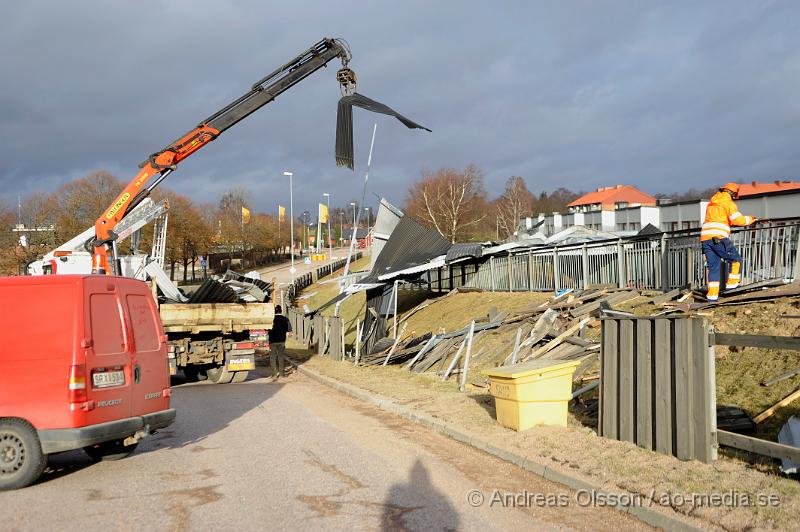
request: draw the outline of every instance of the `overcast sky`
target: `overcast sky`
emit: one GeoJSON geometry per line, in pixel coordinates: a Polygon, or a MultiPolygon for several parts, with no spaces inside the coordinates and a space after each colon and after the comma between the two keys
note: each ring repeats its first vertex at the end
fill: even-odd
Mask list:
{"type": "Polygon", "coordinates": [[[379,123],[369,190],[402,206],[408,186],[427,168],[476,164],[484,170],[488,192],[498,194],[509,175],[521,175],[534,193],[562,186],[578,190],[625,182],[652,193],[712,186],[725,179],[760,180],[797,177],[800,159],[800,4],[793,2],[616,2],[588,1],[501,2],[288,2],[199,0],[3,2],[2,79],[0,86],[0,199],[15,204],[17,194],[55,190],[62,183],[96,169],[106,169],[128,182],[139,162],[248,89],[251,84],[326,35],[344,38],[350,43],[360,91],[434,130],[410,130],[390,118],[355,109],[356,173],[334,166],[335,105],[340,96],[333,62],[187,159],[164,184],[201,202],[214,201],[229,187],[247,188],[257,209],[270,212],[289,201],[284,169],[295,173],[295,210],[310,209],[330,191],[337,206],[359,196],[373,123],[379,123]]]}

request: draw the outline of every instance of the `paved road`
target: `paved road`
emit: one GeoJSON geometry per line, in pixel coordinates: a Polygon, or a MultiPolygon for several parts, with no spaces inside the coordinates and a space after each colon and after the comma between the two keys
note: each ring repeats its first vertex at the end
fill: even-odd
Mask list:
{"type": "Polygon", "coordinates": [[[183,384],[174,388],[173,403],[180,413],[174,426],[142,442],[134,455],[121,461],[93,464],[79,451],[54,456],[41,483],[20,491],[0,493],[0,530],[188,530],[212,528],[222,530],[418,530],[621,529],[642,526],[637,522],[612,510],[574,507],[521,509],[468,505],[467,493],[478,488],[490,498],[492,489],[571,495],[568,491],[457,442],[335,392],[298,374],[274,384],[261,376],[237,385],[183,384]]]}
{"type": "MultiPolygon", "coordinates": [[[[279,289],[284,287],[291,282],[292,276],[290,269],[291,265],[289,261],[281,264],[258,269],[264,280],[269,281],[274,277],[277,277],[278,285],[279,289]]],[[[326,264],[326,262],[314,262],[310,265],[306,265],[301,257],[295,256],[295,265],[296,271],[295,276],[299,276],[326,264]]],[[[349,247],[333,248],[333,260],[345,259],[349,251],[349,247]]],[[[326,248],[325,252],[327,255],[328,251],[326,248]]]]}

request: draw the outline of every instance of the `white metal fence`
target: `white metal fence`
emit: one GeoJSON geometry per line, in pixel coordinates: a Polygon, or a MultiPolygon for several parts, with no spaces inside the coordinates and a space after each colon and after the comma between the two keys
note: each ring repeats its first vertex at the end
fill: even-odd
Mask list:
{"type": "MultiPolygon", "coordinates": [[[[565,289],[581,289],[601,285],[657,290],[666,290],[688,286],[695,288],[705,286],[706,268],[699,239],[699,229],[657,235],[571,245],[535,248],[502,256],[492,256],[479,263],[461,262],[427,272],[425,279],[433,289],[447,290],[463,286],[499,291],[553,291],[565,289]]],[[[792,279],[797,277],[800,230],[800,218],[762,224],[734,231],[731,237],[743,257],[742,284],[777,278],[792,279]]]]}

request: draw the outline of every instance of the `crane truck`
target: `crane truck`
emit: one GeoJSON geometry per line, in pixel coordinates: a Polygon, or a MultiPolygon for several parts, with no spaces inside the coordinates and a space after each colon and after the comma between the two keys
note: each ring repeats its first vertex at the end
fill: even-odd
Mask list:
{"type": "MultiPolygon", "coordinates": [[[[43,262],[33,265],[29,272],[35,274],[86,273],[117,275],[130,275],[129,261],[119,255],[118,242],[126,233],[120,230],[127,217],[133,214],[159,184],[176,169],[179,163],[218,137],[227,130],[336,58],[341,59],[341,68],[335,73],[343,95],[354,94],[356,86],[356,75],[348,66],[351,56],[348,44],[342,39],[325,38],[252,85],[246,93],[214,113],[174,141],[151,155],[139,165],[140,170],[99,217],[91,229],[50,253],[43,262]],[[58,268],[59,261],[69,263],[71,267],[58,268]],[[83,251],[75,244],[82,240],[83,251]]],[[[254,351],[250,336],[251,331],[271,328],[274,312],[272,302],[249,303],[159,304],[159,310],[168,338],[171,371],[181,369],[190,380],[204,373],[210,381],[217,383],[241,382],[254,367],[254,351]]]]}

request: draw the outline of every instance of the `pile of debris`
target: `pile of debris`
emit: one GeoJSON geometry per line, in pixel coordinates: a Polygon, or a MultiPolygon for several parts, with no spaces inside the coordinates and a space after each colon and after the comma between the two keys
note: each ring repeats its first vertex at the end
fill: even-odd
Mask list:
{"type": "Polygon", "coordinates": [[[250,272],[244,276],[229,269],[222,278],[208,278],[198,287],[188,294],[176,286],[158,264],[154,262],[149,264],[144,268],[150,278],[154,279],[160,291],[160,302],[197,304],[206,303],[228,303],[269,302],[272,290],[272,284],[261,280],[258,272],[250,272]]]}
{"type": "Polygon", "coordinates": [[[404,364],[405,369],[418,373],[433,372],[444,380],[460,373],[462,383],[466,381],[469,368],[483,362],[487,355],[492,358],[491,365],[512,365],[538,359],[569,360],[581,360],[574,378],[579,381],[597,360],[601,344],[590,338],[599,336],[598,332],[589,335],[589,330],[598,328],[600,322],[594,318],[606,307],[630,301],[640,295],[637,290],[593,289],[579,292],[564,292],[544,303],[513,313],[499,313],[494,309],[486,316],[475,318],[467,327],[454,331],[432,331],[420,336],[405,333],[406,320],[416,312],[429,305],[430,301],[424,302],[407,313],[400,322],[403,326],[396,339],[386,338],[376,343],[370,353],[358,358],[355,362],[365,365],[404,364]],[[473,351],[473,345],[480,345],[479,340],[491,331],[496,335],[505,336],[505,348],[501,350],[502,359],[482,346],[473,351]]]}
{"type": "MultiPolygon", "coordinates": [[[[591,384],[575,391],[574,398],[597,386],[599,377],[598,363],[600,348],[599,317],[633,317],[634,313],[618,310],[613,307],[639,299],[631,308],[657,307],[646,314],[657,315],[684,313],[709,308],[703,296],[687,289],[677,289],[664,293],[645,295],[637,289],[595,288],[581,291],[567,290],[541,303],[514,313],[497,313],[494,308],[487,316],[476,317],[470,325],[455,331],[431,331],[421,335],[406,332],[407,321],[413,314],[438,300],[427,300],[407,312],[398,322],[399,332],[396,338],[384,338],[375,343],[369,353],[354,354],[354,363],[362,365],[404,364],[404,369],[417,373],[434,373],[444,381],[453,375],[461,374],[462,389],[469,369],[479,365],[507,366],[537,360],[580,361],[574,375],[575,382],[591,384]],[[479,347],[473,352],[472,346],[491,331],[503,338],[501,350],[490,352],[484,347],[479,347]]],[[[719,304],[767,299],[800,294],[800,285],[774,280],[755,283],[730,292],[730,298],[719,304]]],[[[477,386],[486,386],[486,381],[471,383],[477,386]]],[[[443,297],[447,297],[460,291],[456,289],[443,297]]]]}

